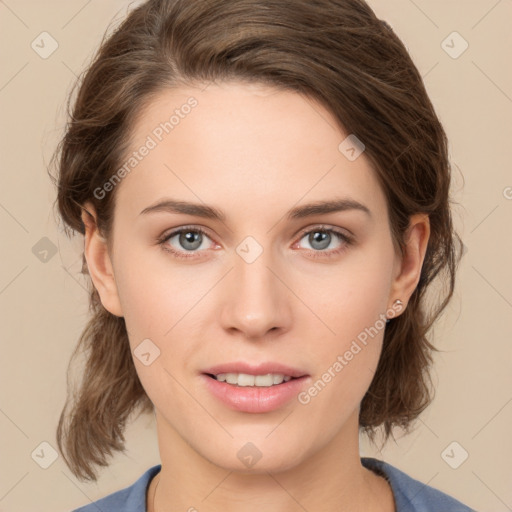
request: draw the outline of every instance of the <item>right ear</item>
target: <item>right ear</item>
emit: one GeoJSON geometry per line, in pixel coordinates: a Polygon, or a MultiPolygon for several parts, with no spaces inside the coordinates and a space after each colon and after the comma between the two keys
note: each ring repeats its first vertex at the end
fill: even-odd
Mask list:
{"type": "Polygon", "coordinates": [[[90,276],[105,309],[114,315],[119,317],[123,316],[112,264],[108,251],[106,239],[101,236],[98,230],[95,210],[92,203],[88,202],[83,205],[81,218],[85,226],[85,237],[84,252],[90,276]]]}

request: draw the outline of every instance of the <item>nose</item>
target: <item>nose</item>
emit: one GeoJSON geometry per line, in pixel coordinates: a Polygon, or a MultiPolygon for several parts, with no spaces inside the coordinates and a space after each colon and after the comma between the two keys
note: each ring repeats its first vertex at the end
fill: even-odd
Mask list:
{"type": "Polygon", "coordinates": [[[223,289],[222,308],[220,319],[224,329],[233,333],[242,333],[245,338],[253,340],[259,340],[270,336],[270,332],[287,331],[290,327],[292,315],[290,301],[293,295],[285,284],[287,280],[283,269],[271,256],[270,251],[265,251],[254,261],[250,263],[235,253],[233,261],[234,267],[227,277],[227,281],[223,289]]]}

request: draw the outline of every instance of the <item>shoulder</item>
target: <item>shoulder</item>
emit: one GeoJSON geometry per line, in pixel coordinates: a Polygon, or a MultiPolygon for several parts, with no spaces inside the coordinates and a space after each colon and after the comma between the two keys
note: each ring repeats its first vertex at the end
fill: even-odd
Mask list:
{"type": "Polygon", "coordinates": [[[100,511],[117,512],[146,512],[146,494],[147,488],[151,480],[161,469],[160,464],[150,468],[131,485],[125,488],[115,492],[101,499],[74,510],[71,512],[96,512],[100,511]]]}
{"type": "MultiPolygon", "coordinates": [[[[397,507],[397,512],[438,512],[442,507],[443,512],[475,512],[474,510],[446,494],[415,479],[388,463],[372,458],[362,457],[361,461],[364,466],[385,476],[390,483],[395,499],[397,507]]],[[[151,479],[161,470],[161,465],[157,465],[150,468],[133,484],[85,506],[75,510],[72,512],[96,512],[100,510],[107,510],[111,512],[146,512],[146,491],[151,479]]]]}
{"type": "Polygon", "coordinates": [[[441,510],[444,512],[475,512],[474,510],[446,494],[415,479],[388,463],[372,458],[366,457],[362,457],[361,462],[367,468],[383,475],[389,482],[395,498],[396,506],[396,512],[438,512],[441,510]]]}

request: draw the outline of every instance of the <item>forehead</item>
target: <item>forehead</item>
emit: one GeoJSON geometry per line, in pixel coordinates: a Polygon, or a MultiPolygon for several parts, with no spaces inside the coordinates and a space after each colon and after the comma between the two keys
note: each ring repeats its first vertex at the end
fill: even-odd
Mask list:
{"type": "MultiPolygon", "coordinates": [[[[194,142],[216,140],[219,146],[229,144],[226,135],[240,144],[245,136],[244,150],[256,147],[256,142],[266,142],[265,146],[258,147],[260,151],[270,146],[269,141],[303,140],[308,138],[308,147],[323,146],[328,142],[325,135],[330,134],[336,141],[342,135],[335,119],[328,111],[315,100],[293,91],[279,89],[261,84],[238,82],[220,82],[192,88],[181,87],[161,91],[149,99],[141,110],[132,131],[136,139],[141,140],[148,134],[152,134],[159,144],[164,139],[176,139],[192,130],[196,136],[194,142]]],[[[293,153],[298,153],[301,147],[295,147],[293,153]]],[[[185,142],[185,135],[180,142],[185,142]]]]}
{"type": "Polygon", "coordinates": [[[145,147],[144,156],[132,156],[133,166],[123,180],[121,189],[127,189],[121,196],[130,194],[130,203],[142,209],[159,194],[181,195],[194,200],[200,198],[209,204],[219,203],[215,198],[247,204],[248,197],[271,204],[273,199],[292,205],[304,198],[309,200],[350,194],[354,199],[373,203],[376,208],[383,206],[383,196],[369,161],[363,153],[355,159],[349,160],[343,152],[349,134],[340,129],[337,122],[330,112],[317,102],[300,94],[263,85],[237,82],[228,82],[200,87],[183,87],[161,91],[148,102],[133,126],[130,148],[125,160],[145,147]]]}

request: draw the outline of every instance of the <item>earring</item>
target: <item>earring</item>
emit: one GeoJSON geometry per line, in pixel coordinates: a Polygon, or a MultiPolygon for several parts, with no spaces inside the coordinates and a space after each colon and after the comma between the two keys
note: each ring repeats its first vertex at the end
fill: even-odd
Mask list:
{"type": "MultiPolygon", "coordinates": [[[[403,306],[403,302],[399,299],[398,299],[392,304],[394,305],[403,306]]],[[[386,325],[387,324],[389,323],[391,319],[388,318],[386,321],[386,325]]]]}

